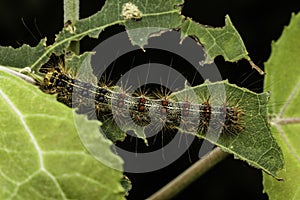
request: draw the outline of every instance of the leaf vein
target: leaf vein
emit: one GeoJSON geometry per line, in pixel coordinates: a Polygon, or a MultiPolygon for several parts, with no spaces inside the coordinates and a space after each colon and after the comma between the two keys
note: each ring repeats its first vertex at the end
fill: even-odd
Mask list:
{"type": "Polygon", "coordinates": [[[9,106],[15,113],[17,115],[21,122],[26,132],[30,138],[33,143],[35,149],[36,149],[39,159],[40,167],[43,168],[44,168],[43,159],[42,155],[41,150],[34,135],[28,126],[22,114],[19,110],[9,98],[10,97],[6,96],[4,92],[0,89],[0,95],[9,106]]]}
{"type": "Polygon", "coordinates": [[[291,153],[296,159],[300,164],[300,158],[297,154],[295,150],[292,146],[288,140],[288,139],[284,133],[284,132],[281,127],[282,126],[280,126],[276,124],[274,126],[276,127],[279,132],[281,137],[287,146],[291,153]]]}
{"type": "Polygon", "coordinates": [[[295,86],[293,90],[289,96],[287,100],[283,106],[279,114],[279,118],[282,118],[287,108],[297,93],[300,88],[300,80],[296,86],[295,86]]]}

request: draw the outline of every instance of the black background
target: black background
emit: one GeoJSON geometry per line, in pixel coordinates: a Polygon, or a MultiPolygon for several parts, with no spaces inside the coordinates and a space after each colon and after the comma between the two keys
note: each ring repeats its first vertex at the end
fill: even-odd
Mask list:
{"type": "MultiPolygon", "coordinates": [[[[236,1],[230,0],[226,1],[220,0],[201,1],[197,0],[186,0],[182,12],[186,16],[192,17],[195,21],[212,26],[224,26],[224,15],[229,14],[234,25],[242,37],[250,56],[254,62],[262,68],[264,63],[269,57],[271,50],[271,42],[278,39],[282,31],[284,26],[288,25],[292,12],[298,12],[300,9],[300,2],[291,0],[279,1],[270,3],[266,1],[252,0],[236,1]]],[[[46,1],[35,0],[17,1],[10,1],[0,0],[0,45],[17,47],[25,43],[32,46],[36,45],[41,38],[48,37],[48,43],[52,43],[55,35],[63,27],[63,2],[50,0],[46,1]],[[22,22],[22,17],[25,23],[22,22]]],[[[263,188],[262,183],[262,175],[261,171],[253,168],[244,162],[234,159],[230,156],[211,170],[175,198],[178,199],[218,199],[222,200],[233,199],[268,199],[267,195],[262,193],[263,188]]],[[[197,160],[197,156],[199,141],[195,141],[190,149],[189,153],[184,154],[180,159],[164,169],[150,173],[140,174],[127,174],[131,180],[133,186],[128,199],[144,199],[166,184],[187,168],[197,160]]],[[[252,71],[248,63],[244,61],[236,63],[226,63],[221,57],[217,57],[216,62],[222,73],[224,79],[229,79],[229,81],[258,92],[262,91],[263,81],[263,77],[252,71]],[[251,74],[246,81],[243,81],[245,73],[251,74]]],[[[118,26],[113,26],[101,34],[98,40],[85,38],[81,43],[81,51],[91,50],[101,41],[110,35],[123,30],[123,28],[118,26]]],[[[81,18],[87,17],[100,9],[104,1],[96,0],[81,1],[81,18]]]]}

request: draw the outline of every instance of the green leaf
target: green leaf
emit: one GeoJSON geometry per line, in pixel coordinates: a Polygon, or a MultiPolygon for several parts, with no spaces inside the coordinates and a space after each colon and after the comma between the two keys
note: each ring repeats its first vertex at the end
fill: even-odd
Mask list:
{"type": "Polygon", "coordinates": [[[181,6],[184,2],[183,0],[179,0],[159,1],[160,0],[145,1],[135,0],[137,1],[132,1],[140,10],[142,14],[142,19],[137,21],[131,20],[125,20],[125,26],[127,30],[128,35],[131,41],[132,45],[137,45],[143,48],[148,42],[149,37],[154,36],[158,36],[151,34],[166,31],[172,29],[179,28],[181,25],[184,18],[180,13],[181,9],[180,4],[181,6]]]}
{"type": "Polygon", "coordinates": [[[281,183],[264,174],[264,191],[267,192],[271,200],[278,199],[300,199],[300,137],[299,133],[300,129],[300,113],[299,109],[300,99],[300,70],[299,66],[300,60],[300,42],[299,38],[300,32],[300,12],[296,15],[293,14],[289,26],[285,28],[282,35],[278,41],[272,45],[272,53],[266,64],[267,75],[265,81],[265,90],[269,90],[272,92],[269,109],[271,117],[272,132],[282,148],[285,160],[285,170],[280,171],[279,176],[284,179],[281,183]]]}
{"type": "MultiPolygon", "coordinates": [[[[103,123],[101,127],[101,128],[105,134],[107,138],[108,138],[115,143],[117,141],[123,141],[125,139],[126,135],[126,131],[119,128],[118,124],[116,124],[114,120],[109,119],[101,121],[103,123]]],[[[139,137],[142,138],[145,140],[145,135],[143,135],[139,137]]]]}
{"type": "Polygon", "coordinates": [[[221,28],[215,28],[206,26],[193,21],[191,18],[187,18],[184,22],[181,27],[182,35],[182,39],[188,36],[192,36],[196,38],[204,47],[206,52],[206,59],[203,64],[213,62],[214,58],[220,55],[223,56],[226,61],[235,62],[239,60],[244,59],[248,60],[251,66],[257,70],[261,74],[265,73],[255,65],[251,60],[245,47],[241,37],[233,25],[228,15],[226,15],[225,20],[225,26],[221,28]]]}
{"type": "Polygon", "coordinates": [[[92,84],[97,85],[98,81],[96,76],[94,75],[93,70],[91,64],[91,56],[94,54],[91,52],[86,52],[78,56],[74,54],[66,56],[65,57],[65,67],[67,72],[73,76],[83,81],[89,82],[90,83],[94,83],[92,84]]]}
{"type": "Polygon", "coordinates": [[[78,0],[64,0],[64,22],[65,22],[69,21],[67,20],[74,21],[79,19],[79,15],[80,1],[78,0]]]}
{"type": "Polygon", "coordinates": [[[246,89],[240,88],[235,85],[230,84],[226,81],[211,83],[207,81],[206,83],[195,87],[188,88],[182,91],[174,93],[170,96],[175,96],[181,98],[191,97],[194,96],[198,101],[198,103],[203,103],[209,99],[211,106],[223,106],[225,101],[228,107],[236,107],[244,113],[240,118],[243,129],[235,135],[234,133],[227,133],[220,134],[218,129],[212,129],[208,134],[204,135],[200,133],[189,132],[179,127],[179,130],[186,133],[194,134],[201,138],[205,139],[220,147],[225,151],[234,154],[234,157],[245,161],[252,166],[261,169],[275,177],[277,177],[277,171],[283,167],[283,159],[281,150],[275,140],[272,136],[269,128],[267,115],[268,93],[257,94],[246,89]]]}
{"type": "Polygon", "coordinates": [[[209,27],[205,26],[193,21],[189,18],[184,22],[181,28],[182,34],[183,39],[188,36],[193,36],[197,38],[204,47],[207,54],[206,58],[205,63],[209,62],[213,62],[213,61],[216,56],[222,55],[226,61],[234,62],[239,60],[243,58],[249,60],[250,58],[242,40],[236,29],[234,27],[228,15],[226,15],[225,20],[225,26],[221,28],[217,28],[209,27]]]}
{"type": "Polygon", "coordinates": [[[0,46],[0,65],[8,67],[20,68],[31,67],[32,64],[38,60],[42,63],[46,61],[47,57],[41,55],[44,55],[47,48],[46,45],[46,40],[44,39],[39,42],[39,43],[36,47],[32,47],[28,45],[25,44],[20,47],[15,49],[11,47],[6,47],[0,46]]]}
{"type": "MultiPolygon", "coordinates": [[[[122,160],[110,151],[112,143],[104,138],[99,132],[99,122],[95,121],[88,121],[85,116],[77,115],[69,108],[62,104],[57,102],[54,96],[44,94],[37,88],[29,84],[18,78],[4,72],[0,70],[0,133],[0,188],[0,199],[97,199],[101,198],[112,199],[124,199],[124,190],[121,185],[121,181],[123,178],[122,172],[111,168],[96,160],[84,147],[82,143],[88,144],[88,141],[97,139],[100,146],[96,147],[101,151],[101,159],[117,169],[122,169],[122,160]]],[[[92,153],[93,149],[89,149],[92,153]]]]}
{"type": "Polygon", "coordinates": [[[29,67],[34,71],[38,71],[38,69],[48,58],[53,52],[59,55],[64,53],[72,41],[80,41],[83,37],[88,36],[95,38],[106,28],[117,24],[124,25],[129,30],[136,28],[143,28],[143,34],[137,36],[135,31],[129,32],[130,37],[133,44],[137,44],[141,47],[146,44],[149,36],[153,33],[162,30],[170,29],[179,27],[183,18],[179,13],[181,8],[177,6],[183,3],[183,0],[155,1],[150,2],[145,0],[141,1],[140,0],[130,1],[134,4],[136,4],[143,14],[141,20],[137,21],[129,19],[125,19],[122,15],[122,6],[129,2],[128,0],[107,0],[101,10],[95,14],[87,18],[76,21],[62,29],[62,31],[57,35],[55,43],[51,46],[45,47],[43,39],[37,47],[30,47],[26,44],[20,48],[16,49],[9,47],[0,47],[0,65],[18,68],[29,67]],[[150,27],[157,27],[155,28],[148,28],[150,27]]]}
{"type": "MultiPolygon", "coordinates": [[[[173,7],[182,2],[183,4],[182,0],[177,0],[167,1],[164,3],[160,3],[159,1],[150,3],[146,0],[142,1],[131,1],[131,3],[136,4],[139,8],[143,14],[142,18],[138,22],[133,20],[132,23],[129,19],[125,19],[122,15],[122,6],[129,2],[126,0],[107,0],[105,4],[100,11],[93,15],[87,18],[80,20],[75,23],[73,28],[67,28],[63,29],[61,33],[57,36],[56,41],[49,49],[49,51],[54,51],[59,54],[63,53],[64,49],[69,45],[70,41],[77,41],[82,39],[83,37],[88,36],[93,38],[97,38],[100,33],[107,27],[119,24],[123,25],[129,29],[141,27],[150,31],[145,35],[143,40],[147,41],[149,34],[159,31],[161,29],[146,29],[152,27],[163,27],[163,29],[170,28],[176,28],[180,25],[180,21],[182,18],[179,14],[180,10],[173,7]],[[161,20],[157,20],[158,17],[161,20]],[[156,20],[152,19],[155,18],[156,20]],[[165,21],[170,20],[172,21],[165,21]],[[134,23],[135,25],[131,24],[134,23]]],[[[142,46],[145,43],[140,43],[141,36],[137,37],[139,38],[131,37],[133,42],[142,46]]]]}
{"type": "Polygon", "coordinates": [[[47,47],[43,46],[44,42],[42,42],[36,47],[25,46],[16,50],[17,54],[14,53],[12,48],[8,47],[4,47],[0,48],[0,57],[6,58],[0,64],[12,67],[31,67],[35,72],[42,65],[52,52],[59,54],[63,54],[70,44],[71,41],[78,41],[87,36],[97,38],[100,33],[107,27],[120,24],[125,26],[132,44],[142,47],[146,45],[149,38],[153,36],[157,36],[164,31],[171,29],[181,28],[183,38],[190,36],[196,37],[205,48],[207,55],[205,63],[212,62],[216,56],[221,55],[228,61],[234,62],[244,58],[248,60],[253,67],[263,73],[251,60],[240,36],[232,24],[228,15],[225,19],[225,26],[221,28],[213,28],[198,24],[189,18],[184,21],[184,16],[180,15],[180,5],[183,4],[183,0],[158,1],[130,1],[141,13],[141,18],[137,20],[133,19],[128,19],[123,16],[124,5],[127,5],[128,0],[107,0],[105,4],[99,12],[87,18],[75,22],[65,27],[56,37],[56,42],[52,45],[47,47]],[[31,59],[27,60],[28,56],[31,59]]]}
{"type": "MultiPolygon", "coordinates": [[[[234,154],[235,158],[243,160],[250,164],[250,165],[263,170],[274,177],[278,178],[277,172],[283,168],[283,156],[280,148],[272,136],[268,122],[267,108],[269,96],[268,93],[257,94],[246,89],[240,88],[235,85],[230,84],[226,81],[211,83],[208,81],[201,85],[193,87],[188,87],[178,92],[173,93],[168,97],[172,99],[171,102],[183,102],[187,99],[194,104],[202,104],[209,100],[210,106],[213,108],[224,106],[224,102],[229,107],[235,107],[240,110],[242,114],[239,118],[241,128],[238,132],[220,133],[220,129],[211,128],[209,133],[190,131],[190,126],[198,127],[198,122],[193,122],[198,119],[197,117],[186,119],[187,122],[192,122],[192,123],[185,126],[181,122],[180,127],[175,127],[182,133],[188,133],[207,140],[220,147],[225,151],[234,154]]],[[[151,128],[151,124],[148,126],[140,126],[128,120],[121,129],[127,132],[131,130],[140,138],[144,140],[147,145],[147,140],[145,132],[151,128]]],[[[103,131],[113,136],[115,132],[119,133],[117,124],[115,124],[113,120],[109,119],[107,121],[103,121],[104,127],[110,127],[103,131]]],[[[210,124],[215,120],[219,120],[221,119],[211,117],[210,124]]]]}
{"type": "MultiPolygon", "coordinates": [[[[76,21],[79,20],[80,1],[78,0],[64,0],[64,19],[65,27],[68,27],[68,23],[71,23],[76,21]]],[[[69,50],[73,52],[78,55],[80,51],[80,42],[78,41],[74,41],[70,43],[69,50]]]]}
{"type": "Polygon", "coordinates": [[[125,191],[125,195],[128,195],[128,192],[132,189],[132,185],[130,180],[129,180],[125,175],[121,181],[121,183],[125,191]]]}

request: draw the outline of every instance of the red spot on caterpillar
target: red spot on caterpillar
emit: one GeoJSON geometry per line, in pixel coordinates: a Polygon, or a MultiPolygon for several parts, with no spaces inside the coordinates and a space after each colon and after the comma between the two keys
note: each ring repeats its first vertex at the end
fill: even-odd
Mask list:
{"type": "Polygon", "coordinates": [[[123,107],[124,105],[124,101],[123,100],[119,100],[118,103],[118,107],[123,107]]]}
{"type": "Polygon", "coordinates": [[[161,108],[161,113],[164,115],[168,114],[167,113],[167,107],[169,103],[167,100],[162,100],[161,103],[162,107],[161,108]]]}
{"type": "Polygon", "coordinates": [[[119,98],[124,99],[126,98],[126,94],[124,93],[120,93],[119,96],[119,98]]]}
{"type": "Polygon", "coordinates": [[[161,103],[162,106],[168,106],[168,101],[166,100],[162,100],[161,103]]]}
{"type": "Polygon", "coordinates": [[[145,97],[141,97],[140,99],[139,97],[139,103],[144,104],[146,103],[146,98],[145,97]]]}
{"type": "Polygon", "coordinates": [[[183,103],[182,106],[182,115],[184,116],[188,116],[189,115],[190,103],[191,102],[187,102],[187,101],[183,103]]]}
{"type": "Polygon", "coordinates": [[[123,107],[125,104],[124,99],[126,98],[126,94],[124,93],[120,93],[119,96],[118,104],[117,104],[119,108],[123,107]]]}
{"type": "Polygon", "coordinates": [[[145,108],[145,106],[143,105],[139,105],[138,108],[139,113],[140,112],[144,112],[145,108]]]}
{"type": "Polygon", "coordinates": [[[211,107],[209,103],[207,102],[202,103],[206,106],[205,107],[203,111],[204,111],[203,114],[205,118],[209,120],[211,115],[211,107]]]}

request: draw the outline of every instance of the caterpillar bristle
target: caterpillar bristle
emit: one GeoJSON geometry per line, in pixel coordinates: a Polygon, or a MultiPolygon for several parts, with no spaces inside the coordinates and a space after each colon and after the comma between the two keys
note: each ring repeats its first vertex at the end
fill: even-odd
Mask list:
{"type": "Polygon", "coordinates": [[[126,126],[153,127],[160,130],[177,129],[184,132],[204,134],[210,129],[214,129],[224,135],[236,135],[244,129],[242,119],[245,114],[242,109],[237,105],[229,105],[228,101],[231,101],[232,96],[227,97],[223,102],[216,105],[212,104],[212,96],[207,94],[201,94],[201,98],[190,89],[186,89],[174,96],[170,90],[162,86],[151,94],[150,90],[143,86],[138,88],[130,95],[129,89],[126,85],[121,87],[115,86],[111,86],[111,82],[107,80],[105,75],[101,78],[96,86],[90,83],[84,82],[76,79],[67,73],[64,64],[63,56],[58,56],[52,55],[47,63],[41,67],[40,72],[44,74],[44,79],[40,84],[40,88],[45,92],[51,94],[57,94],[57,100],[70,107],[76,107],[80,112],[88,114],[89,118],[95,118],[103,122],[107,120],[114,120],[121,128],[126,126]]]}

